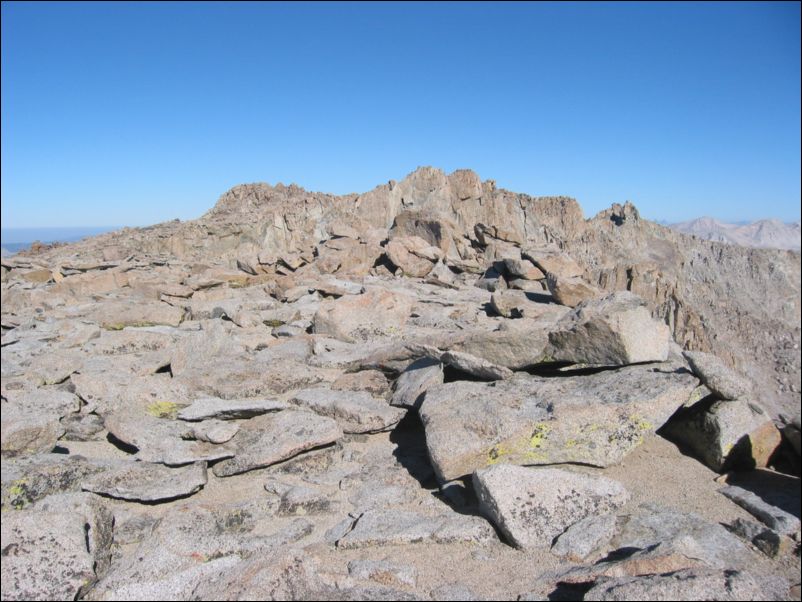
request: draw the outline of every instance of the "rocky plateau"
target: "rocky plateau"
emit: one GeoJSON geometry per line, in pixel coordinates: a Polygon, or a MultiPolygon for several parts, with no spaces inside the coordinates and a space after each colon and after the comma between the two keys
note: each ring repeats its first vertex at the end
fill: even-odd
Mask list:
{"type": "Polygon", "coordinates": [[[688,236],[642,219],[633,204],[616,205],[587,220],[575,199],[511,193],[465,169],[448,174],[428,166],[362,194],[336,196],[284,185],[248,184],[230,189],[201,219],[112,232],[74,243],[2,258],[2,600],[173,600],[305,599],[316,600],[660,600],[800,600],[800,252],[740,247],[688,236]]]}

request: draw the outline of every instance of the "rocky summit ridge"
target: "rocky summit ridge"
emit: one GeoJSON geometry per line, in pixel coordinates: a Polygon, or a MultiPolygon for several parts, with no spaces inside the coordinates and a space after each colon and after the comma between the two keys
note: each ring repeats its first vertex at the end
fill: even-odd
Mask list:
{"type": "Polygon", "coordinates": [[[201,219],[123,230],[2,260],[2,599],[623,599],[793,599],[799,596],[799,528],[800,254],[788,251],[748,249],[693,238],[642,219],[632,204],[617,205],[587,220],[575,199],[510,193],[464,169],[450,174],[428,167],[364,193],[336,196],[284,185],[250,184],[233,187],[201,219]]]}

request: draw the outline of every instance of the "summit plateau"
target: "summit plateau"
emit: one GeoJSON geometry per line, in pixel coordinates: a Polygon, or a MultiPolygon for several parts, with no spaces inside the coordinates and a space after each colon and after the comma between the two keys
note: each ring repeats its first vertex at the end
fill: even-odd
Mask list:
{"type": "Polygon", "coordinates": [[[423,168],[364,193],[335,196],[290,185],[246,184],[229,189],[201,219],[124,229],[68,245],[44,247],[2,259],[2,599],[9,599],[701,599],[799,599],[800,331],[800,252],[740,247],[686,235],[643,219],[632,203],[617,204],[587,220],[575,199],[512,193],[470,171],[423,168]]]}

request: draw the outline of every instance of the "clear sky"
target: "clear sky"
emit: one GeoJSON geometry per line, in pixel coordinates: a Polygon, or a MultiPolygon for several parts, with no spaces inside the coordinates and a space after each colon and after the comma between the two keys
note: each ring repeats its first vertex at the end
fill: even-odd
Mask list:
{"type": "Polygon", "coordinates": [[[242,182],[294,182],[309,189],[338,193],[365,191],[427,164],[447,170],[471,168],[505,188],[534,195],[566,195],[578,198],[587,217],[617,201],[632,200],[647,218],[675,221],[706,215],[732,221],[771,217],[794,221],[800,217],[800,3],[534,4],[502,3],[390,4],[39,3],[2,2],[2,223],[6,227],[134,225],[199,217],[230,187],[242,182]]]}

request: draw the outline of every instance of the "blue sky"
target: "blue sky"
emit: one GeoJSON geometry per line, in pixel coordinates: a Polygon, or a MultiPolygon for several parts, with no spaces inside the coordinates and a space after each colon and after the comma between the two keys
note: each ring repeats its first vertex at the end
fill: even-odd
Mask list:
{"type": "Polygon", "coordinates": [[[365,191],[427,164],[451,171],[469,167],[505,188],[534,195],[566,195],[578,198],[587,217],[617,201],[632,200],[647,218],[677,221],[708,214],[729,221],[763,218],[800,219],[800,3],[536,4],[502,3],[390,4],[38,3],[2,2],[2,221],[4,227],[143,225],[170,219],[199,217],[230,187],[242,182],[296,183],[309,189],[338,193],[365,191]]]}

